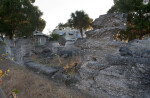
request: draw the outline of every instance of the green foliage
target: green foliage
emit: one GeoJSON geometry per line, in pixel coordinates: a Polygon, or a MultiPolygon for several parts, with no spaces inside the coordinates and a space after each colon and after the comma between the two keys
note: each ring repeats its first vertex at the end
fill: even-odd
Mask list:
{"type": "Polygon", "coordinates": [[[150,3],[149,3],[146,5],[143,4],[143,0],[114,0],[115,4],[108,12],[109,13],[115,13],[122,12],[127,13],[128,17],[127,18],[127,24],[126,22],[127,27],[127,31],[120,32],[118,37],[121,37],[119,38],[125,40],[129,40],[129,41],[136,38],[142,39],[143,36],[149,34],[150,32],[150,14],[149,16],[150,8],[150,3]]]}
{"type": "Polygon", "coordinates": [[[91,29],[91,24],[93,20],[87,15],[89,14],[87,14],[83,11],[76,11],[76,12],[71,14],[71,17],[68,21],[68,23],[71,28],[75,28],[80,30],[81,35],[83,38],[83,31],[81,30],[85,29],[83,30],[91,29]]]}
{"type": "Polygon", "coordinates": [[[2,72],[1,68],[0,71],[0,78],[2,78],[7,75],[8,75],[9,71],[10,72],[9,68],[7,71],[2,72]]]}
{"type": "Polygon", "coordinates": [[[58,41],[60,36],[57,34],[52,33],[50,36],[51,36],[51,39],[50,40],[54,41],[58,41]]]}
{"type": "MultiPolygon", "coordinates": [[[[7,74],[11,71],[9,69],[3,72],[0,68],[0,79],[7,75],[9,75],[7,74]]],[[[8,55],[8,53],[4,54],[0,54],[0,58],[1,56],[0,60],[3,60],[2,56],[3,57],[4,57],[8,55]]],[[[1,48],[0,50],[1,52],[1,48]]]]}
{"type": "Polygon", "coordinates": [[[21,37],[25,36],[27,37],[32,35],[34,30],[43,30],[45,26],[45,22],[42,18],[41,20],[42,13],[38,8],[38,7],[31,4],[31,1],[34,2],[34,0],[0,0],[1,4],[0,2],[0,34],[4,35],[9,36],[12,38],[13,36],[17,37],[21,37]]]}
{"type": "Polygon", "coordinates": [[[66,75],[70,76],[76,73],[76,71],[75,67],[73,67],[65,69],[66,75]]]}
{"type": "Polygon", "coordinates": [[[55,27],[60,30],[61,30],[69,26],[69,23],[64,23],[66,24],[60,23],[59,22],[58,26],[55,27]]]}
{"type": "Polygon", "coordinates": [[[34,0],[28,0],[33,3],[36,1],[34,0]]]}
{"type": "Polygon", "coordinates": [[[15,89],[11,91],[15,93],[15,94],[19,93],[19,90],[15,89]]]}

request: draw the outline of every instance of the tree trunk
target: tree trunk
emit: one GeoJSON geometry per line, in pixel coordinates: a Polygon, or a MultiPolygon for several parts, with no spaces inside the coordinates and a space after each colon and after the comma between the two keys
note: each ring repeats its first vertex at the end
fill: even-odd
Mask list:
{"type": "Polygon", "coordinates": [[[82,38],[83,38],[83,31],[81,27],[80,29],[80,33],[82,38]]]}
{"type": "Polygon", "coordinates": [[[11,31],[9,34],[9,38],[12,39],[13,39],[13,33],[11,31]]]}

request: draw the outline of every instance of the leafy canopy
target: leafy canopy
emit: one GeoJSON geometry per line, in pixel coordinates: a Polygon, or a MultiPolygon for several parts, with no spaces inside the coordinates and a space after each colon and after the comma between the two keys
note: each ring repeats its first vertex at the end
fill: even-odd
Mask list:
{"type": "Polygon", "coordinates": [[[21,37],[25,36],[27,37],[32,35],[34,30],[37,30],[35,29],[42,31],[44,28],[46,23],[41,17],[43,13],[39,10],[37,6],[32,6],[34,5],[30,2],[34,2],[34,0],[0,0],[1,4],[0,2],[0,34],[4,35],[9,36],[12,38],[13,36],[17,37],[21,37]]]}
{"type": "Polygon", "coordinates": [[[67,27],[69,27],[68,21],[67,23],[63,24],[64,23],[59,23],[57,27],[56,25],[56,29],[62,30],[63,29],[67,27]]]}
{"type": "Polygon", "coordinates": [[[83,28],[84,30],[91,29],[91,24],[93,20],[87,15],[89,14],[87,14],[83,11],[76,11],[76,12],[71,14],[71,17],[68,21],[68,23],[71,28],[75,28],[80,30],[81,35],[83,38],[83,28]]]}
{"type": "Polygon", "coordinates": [[[127,24],[127,29],[128,30],[124,31],[119,32],[118,36],[116,36],[122,40],[131,40],[137,38],[142,39],[143,36],[149,34],[150,34],[150,3],[146,4],[148,5],[143,4],[143,0],[114,0],[114,6],[112,6],[110,10],[109,9],[108,13],[116,13],[120,12],[127,13],[128,17],[127,16],[127,21],[126,26],[127,24]]]}

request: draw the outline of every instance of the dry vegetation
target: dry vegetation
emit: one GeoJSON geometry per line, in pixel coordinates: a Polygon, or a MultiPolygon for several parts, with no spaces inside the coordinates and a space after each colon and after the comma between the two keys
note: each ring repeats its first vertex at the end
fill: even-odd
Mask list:
{"type": "Polygon", "coordinates": [[[75,63],[79,64],[81,61],[81,56],[74,56],[66,58],[62,58],[59,56],[58,55],[52,58],[41,58],[37,55],[32,55],[30,58],[31,60],[37,63],[41,63],[48,66],[60,66],[66,68],[73,67],[73,66],[77,64],[75,63]]]}
{"type": "Polygon", "coordinates": [[[58,86],[54,85],[51,81],[41,76],[39,76],[26,69],[22,67],[14,66],[14,64],[13,64],[7,60],[0,57],[0,69],[1,69],[5,70],[10,69],[9,75],[4,77],[3,80],[2,88],[8,97],[8,95],[10,95],[12,90],[15,89],[19,90],[19,93],[17,94],[18,98],[86,98],[88,97],[83,94],[82,94],[75,90],[68,88],[64,86],[58,86]]]}

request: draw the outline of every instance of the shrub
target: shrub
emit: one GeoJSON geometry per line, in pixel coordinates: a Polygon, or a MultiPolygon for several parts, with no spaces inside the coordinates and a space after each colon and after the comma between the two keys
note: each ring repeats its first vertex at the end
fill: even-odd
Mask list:
{"type": "Polygon", "coordinates": [[[54,41],[58,41],[60,36],[60,35],[52,33],[50,36],[51,36],[51,39],[50,40],[54,41]]]}

